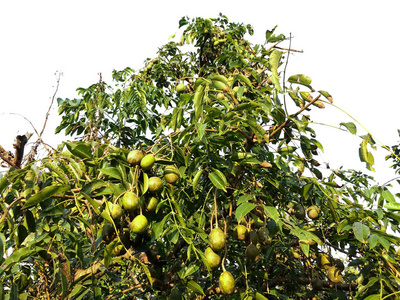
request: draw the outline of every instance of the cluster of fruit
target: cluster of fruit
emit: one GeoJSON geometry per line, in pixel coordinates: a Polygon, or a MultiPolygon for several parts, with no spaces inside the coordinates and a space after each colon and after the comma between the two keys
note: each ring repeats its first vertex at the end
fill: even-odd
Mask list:
{"type": "Polygon", "coordinates": [[[328,279],[334,283],[338,283],[341,282],[342,278],[341,272],[344,270],[344,265],[343,263],[340,259],[331,257],[327,254],[320,254],[318,258],[318,265],[326,272],[328,279]]]}
{"type": "MultiPolygon", "coordinates": [[[[131,232],[137,235],[143,235],[148,229],[149,223],[147,217],[143,214],[144,208],[149,212],[155,211],[159,202],[157,195],[163,190],[163,180],[157,176],[148,177],[146,173],[148,189],[149,191],[145,207],[142,207],[140,201],[140,196],[134,190],[139,190],[138,188],[126,191],[120,199],[118,203],[106,202],[106,211],[113,220],[117,222],[125,215],[135,216],[130,222],[129,228],[131,232]]],[[[135,167],[139,165],[143,172],[150,172],[156,161],[155,156],[151,154],[144,155],[142,151],[138,150],[133,150],[128,153],[127,159],[128,163],[135,167]]],[[[174,184],[179,180],[179,171],[174,165],[167,165],[164,170],[164,179],[167,183],[174,184]]],[[[102,237],[105,242],[108,243],[112,240],[114,231],[112,224],[110,223],[103,227],[102,237]]]]}
{"type": "MultiPolygon", "coordinates": [[[[246,259],[251,262],[255,262],[258,258],[260,254],[259,247],[267,246],[270,242],[269,232],[266,227],[261,227],[256,231],[250,230],[244,225],[240,224],[235,227],[233,234],[233,237],[237,240],[246,242],[247,244],[245,252],[246,259]]],[[[226,237],[224,232],[219,228],[215,228],[211,230],[208,238],[209,240],[209,246],[205,251],[205,257],[207,262],[211,269],[217,268],[221,262],[221,254],[220,254],[226,245],[226,237]]],[[[219,288],[223,294],[231,294],[235,288],[235,280],[233,276],[230,272],[225,270],[224,266],[222,266],[223,271],[219,278],[219,288]]]]}

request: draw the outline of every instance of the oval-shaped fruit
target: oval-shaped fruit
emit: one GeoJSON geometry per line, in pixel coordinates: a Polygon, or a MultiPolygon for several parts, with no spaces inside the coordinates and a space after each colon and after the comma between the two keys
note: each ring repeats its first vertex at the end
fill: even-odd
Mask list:
{"type": "Polygon", "coordinates": [[[153,193],[157,193],[161,191],[163,187],[163,185],[162,181],[159,177],[153,176],[148,179],[148,187],[149,191],[153,193]]]}
{"type": "Polygon", "coordinates": [[[107,207],[109,213],[113,220],[116,220],[122,217],[123,213],[123,211],[120,205],[119,204],[109,203],[108,204],[108,209],[107,207]]]}
{"type": "Polygon", "coordinates": [[[167,182],[171,184],[175,184],[178,181],[179,177],[179,171],[175,166],[171,165],[167,166],[166,166],[164,170],[164,178],[166,181],[167,182]]]}
{"type": "Polygon", "coordinates": [[[144,233],[146,230],[148,225],[148,221],[146,217],[143,215],[137,215],[133,220],[130,225],[130,227],[133,233],[140,234],[144,233]]]}
{"type": "Polygon", "coordinates": [[[320,211],[319,207],[318,207],[314,205],[314,206],[309,207],[308,210],[308,217],[311,219],[317,219],[319,217],[320,211]]]}
{"type": "Polygon", "coordinates": [[[186,86],[182,83],[181,83],[176,86],[176,90],[178,93],[182,93],[186,90],[186,86]]]}
{"type": "Polygon", "coordinates": [[[258,237],[257,232],[252,230],[252,231],[249,232],[248,237],[248,244],[252,244],[250,243],[257,244],[258,242],[258,237]]]}
{"type": "Polygon", "coordinates": [[[340,274],[340,270],[332,266],[327,269],[327,275],[330,281],[334,282],[332,283],[337,283],[341,282],[342,278],[342,275],[340,274]]]}
{"type": "Polygon", "coordinates": [[[240,240],[245,240],[247,238],[248,234],[248,230],[246,226],[239,224],[234,228],[234,232],[233,234],[235,239],[240,240]]]}
{"type": "Polygon", "coordinates": [[[157,206],[159,201],[158,200],[156,197],[151,197],[147,205],[147,210],[150,211],[155,211],[155,210],[157,206]]]}
{"type": "Polygon", "coordinates": [[[102,235],[102,240],[107,244],[108,244],[114,239],[116,235],[115,236],[115,231],[113,225],[109,223],[108,223],[103,226],[101,237],[102,235]]]}
{"type": "Polygon", "coordinates": [[[219,280],[219,286],[223,294],[232,294],[235,288],[235,281],[233,276],[229,271],[225,271],[220,275],[219,280]]]}
{"type": "Polygon", "coordinates": [[[128,164],[129,163],[133,165],[139,165],[144,156],[142,151],[138,150],[133,150],[131,151],[130,151],[127,157],[128,164]]]}
{"type": "Polygon", "coordinates": [[[131,191],[129,191],[125,193],[122,198],[122,203],[121,203],[123,208],[129,211],[133,211],[139,208],[139,198],[136,194],[131,191]]]}
{"type": "Polygon", "coordinates": [[[259,254],[259,249],[252,243],[248,245],[245,251],[245,255],[247,259],[248,260],[254,262],[257,258],[259,254]]]}
{"type": "Polygon", "coordinates": [[[155,156],[151,154],[148,154],[144,156],[140,162],[140,165],[143,170],[150,170],[153,166],[155,162],[155,156]]]}
{"type": "Polygon", "coordinates": [[[226,239],[225,236],[224,232],[219,228],[215,228],[213,229],[212,229],[209,235],[209,244],[212,249],[213,250],[217,252],[221,251],[225,246],[226,239]]]}
{"type": "Polygon", "coordinates": [[[269,231],[266,227],[262,227],[257,231],[258,239],[259,243],[263,245],[267,245],[270,244],[271,240],[269,236],[269,231]]]}
{"type": "Polygon", "coordinates": [[[296,205],[294,209],[294,213],[295,217],[299,220],[303,220],[305,217],[305,211],[303,206],[299,204],[297,205],[296,205]]]}
{"type": "Polygon", "coordinates": [[[209,247],[205,250],[205,256],[206,260],[210,266],[211,269],[218,267],[221,261],[221,257],[216,253],[209,247]]]}

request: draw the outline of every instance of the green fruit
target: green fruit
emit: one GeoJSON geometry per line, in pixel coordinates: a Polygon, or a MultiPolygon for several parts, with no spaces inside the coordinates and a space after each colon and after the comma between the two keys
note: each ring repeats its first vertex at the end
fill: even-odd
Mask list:
{"type": "Polygon", "coordinates": [[[219,286],[223,294],[232,294],[235,288],[235,282],[234,278],[230,272],[229,271],[225,271],[220,275],[219,280],[219,286]]]}
{"type": "Polygon", "coordinates": [[[165,166],[164,173],[164,177],[165,181],[171,184],[175,184],[178,181],[179,177],[179,172],[177,168],[174,166],[170,165],[166,167],[165,166]]]}
{"type": "Polygon", "coordinates": [[[249,244],[246,249],[245,252],[246,259],[253,262],[256,260],[259,254],[259,249],[253,244],[249,244]]]}
{"type": "Polygon", "coordinates": [[[327,275],[330,281],[334,282],[332,283],[337,283],[341,282],[342,278],[342,275],[340,274],[340,270],[333,266],[332,266],[327,269],[327,275]]]}
{"type": "Polygon", "coordinates": [[[108,223],[103,227],[101,237],[102,235],[102,240],[107,244],[111,242],[115,237],[115,231],[113,225],[109,223],[108,223]]]}
{"type": "Polygon", "coordinates": [[[150,170],[153,166],[155,162],[155,158],[154,155],[150,154],[146,154],[148,155],[144,156],[140,162],[140,165],[143,170],[150,170]]]}
{"type": "Polygon", "coordinates": [[[137,150],[134,150],[130,151],[127,157],[127,162],[133,165],[139,165],[144,156],[142,152],[143,151],[137,150]]]}
{"type": "Polygon", "coordinates": [[[110,203],[109,201],[107,209],[110,215],[113,220],[116,220],[121,218],[123,214],[123,211],[120,205],[118,204],[110,203]]]}
{"type": "Polygon", "coordinates": [[[271,241],[271,239],[269,237],[269,231],[266,227],[262,227],[258,230],[257,234],[259,243],[263,245],[268,245],[271,241]]]}
{"type": "Polygon", "coordinates": [[[209,244],[212,249],[213,250],[217,252],[221,251],[225,246],[226,239],[225,236],[224,232],[219,228],[215,228],[213,229],[212,229],[209,235],[209,244]]]}
{"type": "Polygon", "coordinates": [[[147,210],[150,211],[154,211],[156,208],[158,204],[158,199],[155,197],[151,197],[147,205],[147,210]]]}
{"type": "Polygon", "coordinates": [[[305,211],[303,206],[299,204],[295,206],[294,210],[294,214],[297,219],[302,220],[305,218],[305,211]]]}
{"type": "Polygon", "coordinates": [[[311,219],[317,219],[319,217],[320,211],[319,207],[318,207],[314,205],[314,206],[309,207],[308,210],[308,217],[311,219]]]}
{"type": "Polygon", "coordinates": [[[171,290],[171,294],[170,299],[173,300],[182,300],[183,298],[181,293],[177,288],[174,288],[171,290]]]}
{"type": "Polygon", "coordinates": [[[250,243],[257,244],[258,242],[258,237],[257,232],[253,231],[251,231],[248,236],[248,244],[252,244],[250,243]]]}
{"type": "Polygon", "coordinates": [[[161,191],[163,187],[163,185],[162,180],[158,177],[155,176],[148,179],[148,187],[149,191],[153,193],[157,193],[161,191]]]}
{"type": "Polygon", "coordinates": [[[125,209],[129,211],[133,211],[139,208],[139,198],[136,194],[131,191],[129,191],[125,193],[122,198],[122,207],[125,209]]]}
{"type": "Polygon", "coordinates": [[[130,226],[132,232],[137,234],[141,234],[145,232],[148,226],[148,222],[147,218],[143,215],[139,215],[135,217],[131,223],[130,226]]]}
{"type": "Polygon", "coordinates": [[[176,86],[176,90],[178,93],[182,93],[186,90],[186,86],[182,83],[181,83],[176,86]]]}
{"type": "Polygon", "coordinates": [[[219,265],[221,261],[221,257],[216,253],[209,247],[205,250],[205,254],[206,260],[210,266],[211,269],[217,268],[219,265]]]}
{"type": "Polygon", "coordinates": [[[216,96],[216,98],[220,100],[224,100],[225,99],[225,95],[222,93],[218,93],[216,96]]]}
{"type": "Polygon", "coordinates": [[[246,226],[240,224],[234,228],[234,232],[233,234],[235,239],[240,240],[245,240],[247,238],[248,234],[248,230],[246,226]]]}

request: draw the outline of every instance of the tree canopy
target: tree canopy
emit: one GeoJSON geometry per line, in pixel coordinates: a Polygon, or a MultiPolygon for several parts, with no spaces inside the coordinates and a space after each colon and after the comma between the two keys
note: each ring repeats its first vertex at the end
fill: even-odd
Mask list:
{"type": "MultiPolygon", "coordinates": [[[[399,237],[400,207],[387,185],[377,185],[370,176],[359,171],[342,169],[332,170],[318,159],[323,148],[313,128],[311,113],[330,106],[333,99],[328,91],[313,88],[311,78],[303,74],[286,75],[287,58],[294,49],[280,47],[289,38],[275,32],[277,27],[266,31],[264,45],[253,45],[248,39],[253,33],[252,26],[231,22],[222,15],[213,19],[183,17],[178,23],[183,35],[160,47],[155,58],[146,60],[144,68],[137,71],[130,68],[113,72],[113,84],[108,84],[101,79],[89,87],[78,89],[79,99],[58,99],[59,113],[63,118],[56,133],[63,132],[71,138],[42,158],[15,161],[0,150],[1,157],[11,168],[0,180],[1,207],[0,228],[0,299],[280,299],[397,299],[400,293],[399,237]]],[[[362,136],[359,151],[361,160],[372,170],[374,161],[371,151],[375,146],[374,137],[369,134],[362,136]]],[[[393,146],[388,156],[393,162],[393,168],[399,169],[398,146],[393,146]]],[[[358,135],[355,123],[337,122],[350,134],[358,135]]]]}

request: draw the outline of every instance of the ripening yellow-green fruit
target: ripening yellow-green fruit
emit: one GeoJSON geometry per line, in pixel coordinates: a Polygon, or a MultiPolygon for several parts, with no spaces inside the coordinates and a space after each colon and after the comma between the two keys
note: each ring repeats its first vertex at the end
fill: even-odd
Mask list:
{"type": "Polygon", "coordinates": [[[148,226],[148,222],[147,218],[143,215],[137,215],[133,220],[130,225],[131,230],[132,232],[137,234],[141,234],[145,232],[148,226]]]}
{"type": "Polygon", "coordinates": [[[127,157],[128,164],[129,163],[133,165],[139,165],[144,156],[142,151],[138,150],[133,150],[131,151],[130,151],[127,157]]]}
{"type": "Polygon", "coordinates": [[[229,271],[225,271],[220,275],[219,280],[219,286],[223,294],[225,294],[229,295],[233,293],[235,288],[235,281],[233,276],[229,271]]]}
{"type": "Polygon", "coordinates": [[[212,229],[209,235],[209,244],[212,249],[213,250],[217,252],[221,251],[225,246],[226,239],[225,236],[224,232],[219,228],[215,228],[213,229],[212,229]]]}
{"type": "Polygon", "coordinates": [[[314,205],[308,208],[308,217],[311,219],[316,219],[318,218],[320,214],[320,208],[314,205]]]}
{"type": "Polygon", "coordinates": [[[178,181],[179,177],[179,171],[176,166],[170,165],[168,166],[166,166],[164,170],[164,177],[165,181],[171,184],[175,184],[178,181]]]}
{"type": "Polygon", "coordinates": [[[155,156],[151,154],[147,154],[141,159],[140,164],[141,168],[144,170],[150,170],[153,166],[155,162],[155,156]]]}

